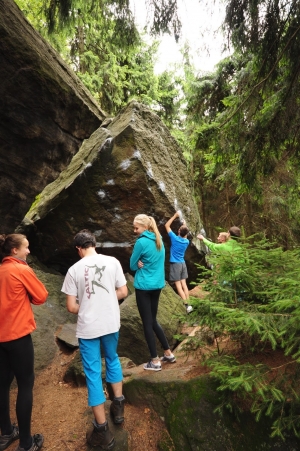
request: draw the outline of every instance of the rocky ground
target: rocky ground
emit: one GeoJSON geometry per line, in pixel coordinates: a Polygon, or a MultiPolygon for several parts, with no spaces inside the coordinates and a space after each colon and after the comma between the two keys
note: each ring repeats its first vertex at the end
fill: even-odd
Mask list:
{"type": "MultiPolygon", "coordinates": [[[[45,438],[43,450],[48,451],[87,451],[91,449],[86,443],[86,431],[90,427],[92,418],[90,409],[87,405],[87,392],[86,387],[78,387],[73,383],[64,383],[64,375],[69,364],[77,352],[61,345],[61,341],[55,356],[50,365],[36,375],[34,390],[34,401],[32,419],[32,433],[42,433],[45,438]]],[[[125,416],[125,422],[121,427],[128,433],[129,451],[158,451],[158,444],[163,436],[169,434],[162,419],[151,409],[147,405],[138,407],[126,403],[125,416]]],[[[177,362],[171,365],[164,364],[163,371],[173,371],[180,367],[187,367],[186,377],[192,377],[203,371],[203,366],[193,357],[186,358],[185,352],[177,357],[177,362]]],[[[16,423],[15,406],[17,390],[14,386],[11,393],[11,420],[16,423]]],[[[14,442],[7,450],[12,451],[17,447],[18,442],[14,442]]],[[[143,366],[139,366],[135,370],[144,374],[143,366]]],[[[157,373],[150,375],[156,377],[157,373]]]]}
{"type": "MultiPolygon", "coordinates": [[[[87,392],[86,387],[78,387],[73,383],[65,383],[63,379],[66,369],[78,351],[60,347],[57,351],[55,357],[49,366],[37,374],[34,389],[34,402],[32,420],[32,433],[42,433],[45,438],[43,450],[48,451],[89,451],[93,449],[86,444],[86,431],[91,425],[92,418],[91,410],[87,405],[87,392]]],[[[115,451],[126,449],[119,444],[118,430],[122,433],[124,442],[129,443],[128,451],[160,451],[159,444],[163,438],[169,435],[163,420],[158,414],[146,405],[142,406],[137,406],[126,404],[125,413],[125,421],[123,425],[114,430],[117,442],[115,451]]],[[[217,348],[214,342],[198,352],[180,350],[181,345],[174,350],[177,360],[175,364],[164,363],[162,372],[147,374],[147,377],[168,379],[175,373],[180,377],[189,379],[209,371],[207,367],[201,366],[201,353],[217,348]]],[[[251,363],[263,363],[267,364],[276,371],[286,364],[287,357],[280,351],[267,350],[263,352],[252,356],[251,363]]],[[[219,344],[222,349],[229,348],[232,352],[237,352],[236,343],[225,337],[219,344]]],[[[11,420],[16,423],[15,405],[17,390],[14,386],[11,395],[11,420]]],[[[197,327],[187,327],[181,332],[187,335],[197,333],[197,327]]],[[[145,373],[142,365],[132,369],[136,373],[141,374],[145,373]]],[[[7,451],[12,451],[16,449],[18,441],[9,447],[7,451]]],[[[173,451],[171,444],[168,451],[173,451]]],[[[170,437],[167,443],[172,443],[170,437]]]]}
{"type": "MultiPolygon", "coordinates": [[[[87,405],[87,392],[85,387],[76,387],[73,383],[64,383],[63,378],[66,368],[74,356],[74,352],[59,349],[51,365],[37,375],[34,388],[34,402],[32,420],[32,433],[42,433],[45,438],[43,450],[48,451],[90,451],[90,447],[86,445],[85,437],[87,429],[91,423],[90,410],[87,405]]],[[[122,427],[127,431],[129,439],[129,451],[154,451],[159,450],[157,446],[162,436],[168,433],[163,420],[152,410],[147,405],[137,407],[126,403],[125,416],[125,421],[122,427]]],[[[192,377],[204,370],[195,359],[187,359],[183,354],[175,364],[164,364],[163,371],[175,370],[176,365],[189,367],[188,374],[192,377]]],[[[15,411],[14,407],[16,398],[17,390],[13,387],[11,398],[11,414],[12,422],[16,421],[15,411]]],[[[17,447],[17,442],[9,446],[8,451],[13,451],[17,447]]],[[[142,365],[136,370],[143,372],[142,365]]]]}

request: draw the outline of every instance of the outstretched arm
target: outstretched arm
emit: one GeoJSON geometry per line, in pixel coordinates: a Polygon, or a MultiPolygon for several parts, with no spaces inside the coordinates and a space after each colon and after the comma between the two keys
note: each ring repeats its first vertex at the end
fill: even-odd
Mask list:
{"type": "Polygon", "coordinates": [[[225,248],[224,250],[224,243],[214,243],[205,238],[202,234],[198,234],[197,237],[199,240],[203,241],[203,242],[210,250],[218,252],[222,252],[223,251],[227,249],[225,248]]]}
{"type": "Polygon", "coordinates": [[[165,227],[168,233],[171,231],[171,225],[174,220],[179,217],[179,215],[177,211],[170,219],[166,222],[165,227]]]}

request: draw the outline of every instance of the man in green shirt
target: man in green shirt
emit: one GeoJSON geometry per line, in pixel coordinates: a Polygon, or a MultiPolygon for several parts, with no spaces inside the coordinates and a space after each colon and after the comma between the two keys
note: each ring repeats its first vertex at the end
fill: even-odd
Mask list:
{"type": "Polygon", "coordinates": [[[214,243],[204,237],[201,233],[197,235],[197,238],[202,241],[211,251],[223,257],[220,261],[220,265],[218,264],[216,268],[218,268],[216,274],[222,275],[218,282],[223,286],[233,287],[240,301],[245,290],[241,286],[243,278],[243,265],[244,259],[242,247],[240,245],[237,241],[241,234],[240,230],[237,226],[232,226],[227,233],[227,241],[224,241],[224,232],[219,233],[218,243],[214,243]],[[222,266],[221,272],[219,271],[222,266]]]}
{"type": "Polygon", "coordinates": [[[240,230],[237,226],[232,226],[229,230],[227,234],[227,239],[225,242],[226,234],[223,232],[221,232],[218,237],[218,243],[214,243],[207,239],[201,234],[198,234],[197,237],[200,240],[212,251],[224,254],[234,252],[240,248],[240,247],[236,239],[240,237],[240,230]]]}

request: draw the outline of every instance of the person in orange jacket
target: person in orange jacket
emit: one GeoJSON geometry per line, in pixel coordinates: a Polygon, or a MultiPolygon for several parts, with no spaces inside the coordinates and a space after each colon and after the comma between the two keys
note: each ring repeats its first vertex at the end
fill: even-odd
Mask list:
{"type": "Polygon", "coordinates": [[[34,353],[31,333],[36,329],[36,325],[31,304],[40,305],[46,301],[48,293],[44,285],[36,276],[33,270],[28,266],[26,259],[29,253],[29,244],[25,235],[19,234],[12,234],[8,235],[0,235],[0,251],[3,258],[0,267],[0,427],[1,431],[0,440],[0,451],[4,450],[9,447],[12,442],[18,439],[21,441],[15,451],[37,451],[41,449],[44,439],[41,433],[31,436],[31,419],[33,395],[34,373],[34,353]],[[16,407],[16,414],[19,426],[12,424],[10,419],[9,396],[10,386],[15,375],[18,387],[16,407]]]}

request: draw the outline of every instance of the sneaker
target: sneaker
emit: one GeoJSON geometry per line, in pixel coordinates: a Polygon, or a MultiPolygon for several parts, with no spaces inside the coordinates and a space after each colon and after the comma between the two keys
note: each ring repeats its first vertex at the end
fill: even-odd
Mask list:
{"type": "Polygon", "coordinates": [[[164,356],[159,359],[163,362],[175,363],[176,362],[176,358],[171,352],[171,355],[165,355],[164,353],[164,356]]]}
{"type": "Polygon", "coordinates": [[[97,446],[101,448],[99,449],[109,450],[113,448],[115,444],[115,440],[110,430],[107,421],[104,425],[98,426],[94,419],[93,424],[93,429],[87,432],[86,436],[88,444],[95,448],[97,446]]]}
{"type": "Polygon", "coordinates": [[[186,308],[187,313],[189,313],[193,311],[193,307],[191,305],[187,305],[186,308]]]}
{"type": "Polygon", "coordinates": [[[151,359],[149,362],[143,365],[144,369],[144,370],[159,371],[162,369],[160,363],[156,364],[153,363],[151,359]]]}
{"type": "Polygon", "coordinates": [[[4,450],[9,447],[11,443],[19,438],[19,429],[14,423],[12,426],[13,430],[11,434],[9,435],[0,435],[0,449],[1,451],[4,450]]]}
{"type": "MultiPolygon", "coordinates": [[[[26,451],[38,451],[42,448],[44,440],[44,438],[42,434],[34,434],[32,438],[32,446],[26,451]]],[[[25,451],[25,449],[18,446],[15,451],[25,451]]]]}
{"type": "Polygon", "coordinates": [[[116,399],[115,399],[111,402],[110,409],[110,413],[112,417],[115,424],[120,424],[124,422],[124,411],[125,397],[124,399],[120,401],[116,399]]]}

